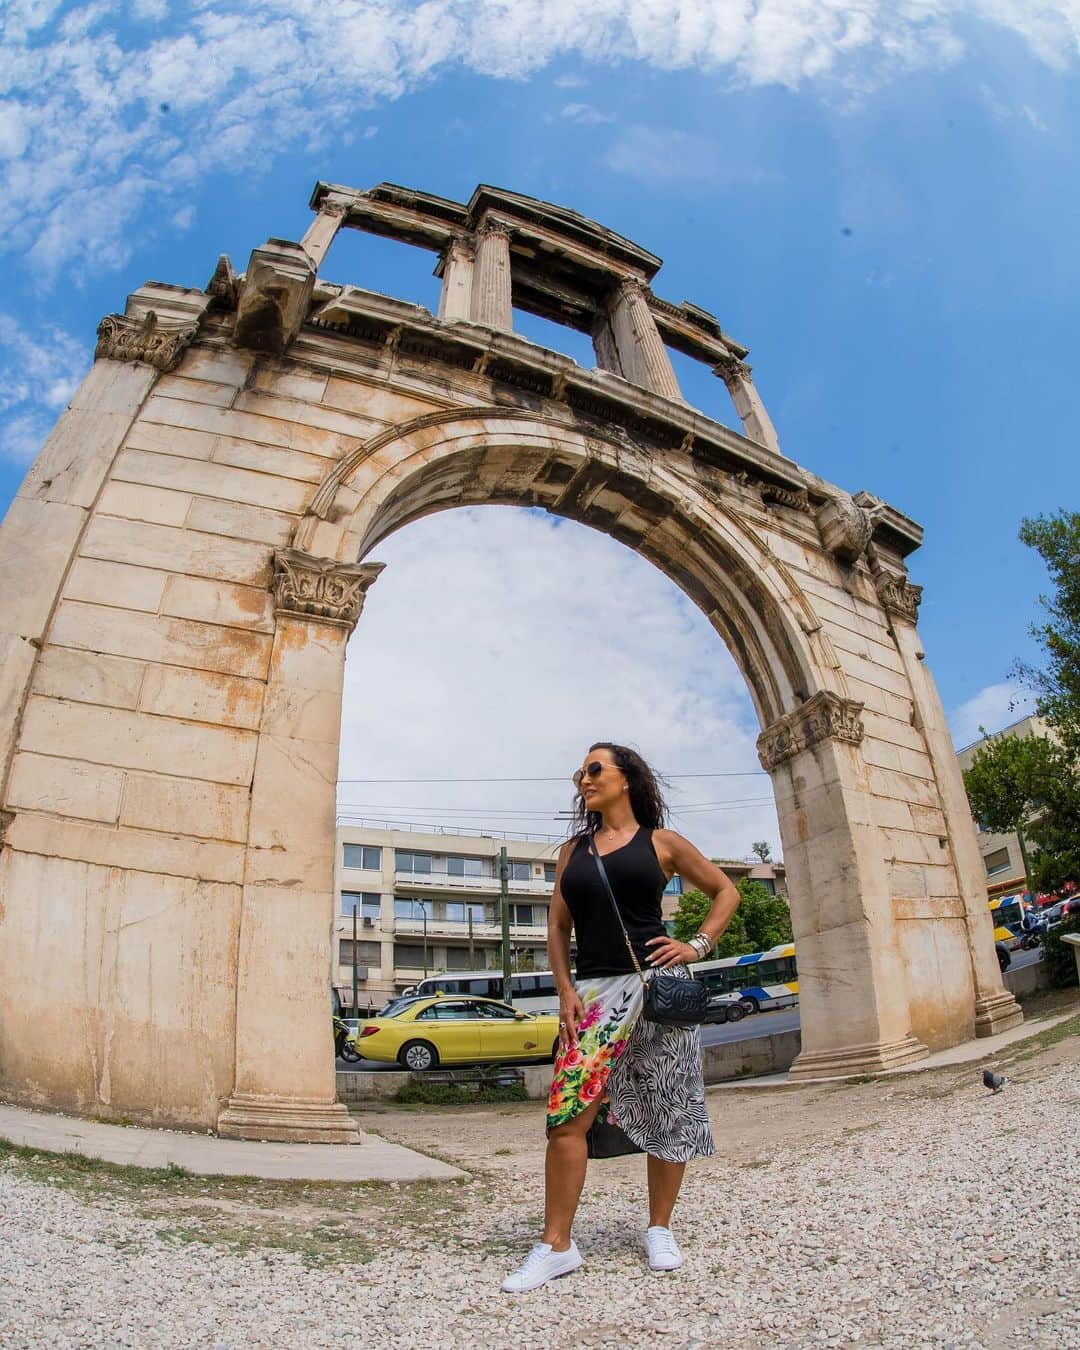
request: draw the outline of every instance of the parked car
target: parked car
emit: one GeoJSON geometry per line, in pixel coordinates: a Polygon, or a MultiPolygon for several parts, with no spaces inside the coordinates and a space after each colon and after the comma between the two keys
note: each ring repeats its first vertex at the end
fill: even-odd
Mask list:
{"type": "Polygon", "coordinates": [[[729,1022],[737,1022],[747,1015],[747,1011],[737,994],[719,994],[711,997],[708,1002],[708,1010],[703,1022],[710,1024],[715,1024],[729,1022]]]}
{"type": "Polygon", "coordinates": [[[533,1014],[493,999],[439,996],[393,1000],[379,1015],[360,1024],[355,1043],[362,1058],[384,1062],[398,1062],[404,1068],[420,1071],[447,1064],[554,1059],[558,1046],[558,1016],[554,1014],[533,1014]]]}

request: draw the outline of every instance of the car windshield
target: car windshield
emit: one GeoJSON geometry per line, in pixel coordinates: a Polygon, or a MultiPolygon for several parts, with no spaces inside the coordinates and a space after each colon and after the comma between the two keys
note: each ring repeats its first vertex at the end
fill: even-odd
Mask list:
{"type": "Polygon", "coordinates": [[[392,999],[380,1009],[377,1015],[381,1018],[391,1018],[395,1017],[422,1000],[415,996],[408,996],[392,999]]]}

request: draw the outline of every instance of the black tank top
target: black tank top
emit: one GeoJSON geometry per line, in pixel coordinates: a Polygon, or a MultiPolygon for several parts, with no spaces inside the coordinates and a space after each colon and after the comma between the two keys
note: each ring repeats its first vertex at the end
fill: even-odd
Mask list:
{"type": "MultiPolygon", "coordinates": [[[[579,839],[561,876],[561,892],[573,918],[577,949],[576,976],[580,979],[633,973],[634,969],[621,929],[584,836],[579,839]]],[[[649,939],[667,934],[662,920],[661,897],[668,881],[654,850],[651,830],[642,826],[626,845],[603,855],[603,862],[623,920],[642,968],[646,970],[651,949],[644,945],[649,939]]]]}

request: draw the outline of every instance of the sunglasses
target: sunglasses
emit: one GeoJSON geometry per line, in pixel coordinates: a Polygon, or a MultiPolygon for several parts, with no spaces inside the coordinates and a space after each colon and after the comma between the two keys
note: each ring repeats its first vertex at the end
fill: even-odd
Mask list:
{"type": "Polygon", "coordinates": [[[584,770],[578,769],[572,774],[571,779],[575,787],[580,791],[581,785],[585,777],[592,779],[600,777],[606,766],[600,761],[593,761],[585,766],[584,770]]]}

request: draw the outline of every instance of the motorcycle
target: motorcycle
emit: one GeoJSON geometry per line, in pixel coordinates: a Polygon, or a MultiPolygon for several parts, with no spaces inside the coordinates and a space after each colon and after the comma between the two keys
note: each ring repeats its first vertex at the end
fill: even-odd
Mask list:
{"type": "Polygon", "coordinates": [[[1044,917],[1034,921],[1020,936],[1019,944],[1022,950],[1032,950],[1040,945],[1048,927],[1047,921],[1044,917]]]}
{"type": "Polygon", "coordinates": [[[339,1017],[335,1015],[333,1019],[335,1055],[348,1063],[357,1063],[362,1057],[356,1047],[354,1036],[347,1024],[339,1017]]]}

